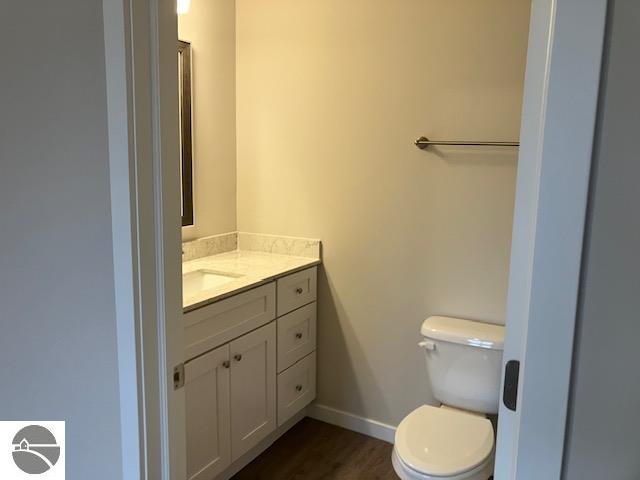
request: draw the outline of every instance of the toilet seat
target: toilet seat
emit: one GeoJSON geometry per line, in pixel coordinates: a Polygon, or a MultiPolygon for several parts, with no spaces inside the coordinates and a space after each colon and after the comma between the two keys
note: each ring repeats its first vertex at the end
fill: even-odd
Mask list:
{"type": "Polygon", "coordinates": [[[394,454],[394,466],[401,467],[407,478],[474,478],[477,474],[484,475],[486,470],[492,466],[494,441],[493,427],[488,419],[456,410],[440,408],[424,405],[415,410],[402,420],[396,431],[394,454]]]}
{"type": "Polygon", "coordinates": [[[494,458],[492,456],[475,468],[459,475],[443,477],[429,475],[412,469],[400,459],[395,447],[392,453],[392,462],[395,472],[401,480],[487,480],[492,477],[494,468],[494,458]]]}

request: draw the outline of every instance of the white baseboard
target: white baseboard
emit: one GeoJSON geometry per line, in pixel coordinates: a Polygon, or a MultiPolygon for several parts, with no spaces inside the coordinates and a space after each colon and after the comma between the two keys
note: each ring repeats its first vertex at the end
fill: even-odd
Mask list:
{"type": "Polygon", "coordinates": [[[374,420],[363,417],[320,404],[313,404],[307,407],[307,416],[328,423],[360,433],[385,441],[394,444],[395,433],[396,427],[374,420]]]}

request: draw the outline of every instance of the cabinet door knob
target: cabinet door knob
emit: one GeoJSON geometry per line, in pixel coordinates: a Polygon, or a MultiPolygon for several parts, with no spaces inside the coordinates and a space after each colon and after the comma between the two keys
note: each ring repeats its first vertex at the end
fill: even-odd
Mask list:
{"type": "Polygon", "coordinates": [[[230,367],[230,362],[228,361],[224,361],[222,364],[223,367],[227,369],[230,367]]]}
{"type": "Polygon", "coordinates": [[[303,334],[299,332],[295,334],[295,338],[297,339],[301,339],[303,335],[301,335],[303,334]]]}
{"type": "Polygon", "coordinates": [[[303,293],[303,289],[301,287],[297,287],[299,288],[295,288],[297,289],[295,290],[297,294],[301,294],[303,293]]]}
{"type": "Polygon", "coordinates": [[[295,388],[298,392],[302,391],[303,387],[302,385],[298,384],[298,386],[297,384],[295,388]]]}
{"type": "Polygon", "coordinates": [[[239,362],[240,360],[241,362],[242,356],[241,354],[240,354],[235,354],[234,357],[235,360],[239,362]]]}

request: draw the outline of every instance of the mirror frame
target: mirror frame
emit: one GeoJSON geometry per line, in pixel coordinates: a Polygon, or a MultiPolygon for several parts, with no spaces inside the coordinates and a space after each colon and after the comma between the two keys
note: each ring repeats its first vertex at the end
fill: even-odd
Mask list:
{"type": "Polygon", "coordinates": [[[178,40],[178,51],[180,82],[180,90],[179,94],[180,108],[179,114],[180,134],[181,177],[182,207],[182,226],[190,226],[194,224],[193,198],[193,168],[192,135],[192,106],[191,83],[191,46],[189,42],[178,40]]]}

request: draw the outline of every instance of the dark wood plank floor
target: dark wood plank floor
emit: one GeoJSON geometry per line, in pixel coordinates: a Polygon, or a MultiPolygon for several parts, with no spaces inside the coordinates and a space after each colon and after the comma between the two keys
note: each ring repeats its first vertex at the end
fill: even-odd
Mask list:
{"type": "Polygon", "coordinates": [[[231,480],[318,480],[322,479],[359,480],[398,480],[391,463],[392,444],[306,417],[288,431],[269,448],[235,476],[231,480]]]}

